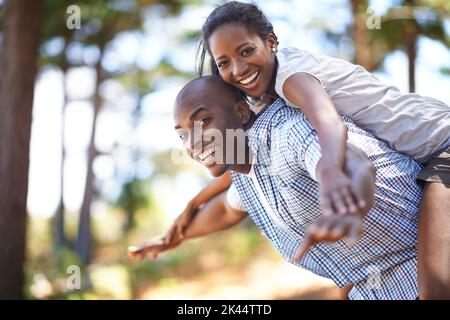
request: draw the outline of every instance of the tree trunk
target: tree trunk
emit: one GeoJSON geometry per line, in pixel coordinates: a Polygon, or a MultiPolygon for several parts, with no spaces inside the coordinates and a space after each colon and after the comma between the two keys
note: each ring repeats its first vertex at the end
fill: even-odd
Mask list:
{"type": "Polygon", "coordinates": [[[408,74],[409,92],[415,92],[415,63],[417,55],[417,43],[418,33],[415,27],[408,27],[406,30],[406,38],[405,40],[406,52],[408,59],[408,74]]]}
{"type": "Polygon", "coordinates": [[[368,70],[372,70],[373,66],[370,50],[370,46],[367,29],[366,20],[367,19],[366,14],[368,6],[367,0],[350,0],[351,4],[353,17],[353,22],[352,29],[351,33],[353,37],[355,53],[354,60],[353,62],[360,65],[364,67],[368,70]]]}
{"type": "Polygon", "coordinates": [[[7,0],[5,4],[4,36],[0,55],[0,299],[19,299],[23,297],[23,287],[24,283],[23,268],[25,253],[26,221],[27,215],[26,206],[28,183],[29,157],[29,147],[31,128],[34,85],[37,68],[36,63],[42,23],[43,0],[7,0]]]}
{"type": "MultiPolygon", "coordinates": [[[[65,153],[64,138],[65,140],[65,113],[66,107],[68,100],[66,89],[66,85],[67,73],[68,66],[64,65],[61,69],[63,76],[63,90],[64,94],[62,110],[61,115],[61,156],[60,179],[60,197],[59,202],[54,218],[54,241],[56,249],[60,248],[66,245],[66,241],[64,223],[65,208],[63,196],[64,194],[64,175],[65,153]]],[[[67,47],[67,39],[65,45],[67,47]]],[[[65,49],[63,52],[65,53],[65,49]]]]}
{"type": "Polygon", "coordinates": [[[97,152],[95,145],[95,138],[97,117],[101,107],[102,101],[99,90],[100,85],[102,82],[104,77],[101,65],[101,56],[96,66],[96,80],[93,105],[94,103],[94,112],[91,136],[88,152],[87,167],[87,171],[85,189],[83,200],[80,212],[78,235],[76,245],[76,249],[82,261],[86,264],[90,262],[91,236],[90,209],[94,193],[94,180],[93,165],[97,152]]]}

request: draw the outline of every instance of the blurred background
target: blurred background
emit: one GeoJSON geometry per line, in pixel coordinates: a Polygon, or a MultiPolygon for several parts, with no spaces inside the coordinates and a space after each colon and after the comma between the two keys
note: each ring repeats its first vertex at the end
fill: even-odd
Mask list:
{"type": "MultiPolygon", "coordinates": [[[[210,179],[207,172],[183,155],[179,139],[173,129],[171,110],[175,95],[185,83],[194,77],[197,42],[202,24],[214,7],[224,1],[181,0],[177,1],[126,0],[85,1],[39,0],[20,6],[22,1],[0,0],[0,61],[4,58],[0,76],[0,125],[0,193],[0,259],[11,263],[0,263],[0,292],[6,297],[37,299],[335,299],[339,296],[333,283],[282,261],[250,221],[225,232],[184,243],[174,251],[160,255],[157,260],[131,261],[126,254],[127,246],[165,232],[187,203],[210,179]],[[14,45],[21,42],[36,43],[35,55],[32,50],[28,57],[39,66],[35,72],[14,62],[14,45]],[[32,102],[27,110],[8,108],[5,101],[27,98],[32,102]],[[18,86],[21,78],[35,89],[21,91],[12,97],[7,85],[18,86]],[[29,159],[29,172],[13,166],[20,159],[29,159]],[[14,145],[14,130],[25,130],[21,145],[14,145]],[[16,24],[21,9],[24,24],[34,24],[35,30],[16,24]],[[13,169],[27,173],[21,179],[14,177],[13,169]],[[21,129],[21,117],[29,120],[30,126],[21,129]]],[[[272,22],[281,47],[293,46],[316,53],[325,54],[361,64],[383,81],[398,86],[402,92],[414,91],[450,103],[450,2],[446,0],[339,0],[263,1],[256,2],[272,22]]]]}

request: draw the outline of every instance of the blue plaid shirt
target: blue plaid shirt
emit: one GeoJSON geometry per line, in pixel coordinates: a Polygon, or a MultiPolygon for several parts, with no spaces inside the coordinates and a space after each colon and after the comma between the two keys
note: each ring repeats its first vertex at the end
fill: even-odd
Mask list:
{"type": "MultiPolygon", "coordinates": [[[[364,219],[364,233],[358,240],[356,245],[349,247],[344,239],[331,243],[321,243],[316,245],[309,251],[298,265],[319,275],[331,279],[340,287],[354,285],[349,295],[350,299],[417,299],[417,247],[418,209],[422,191],[415,180],[422,166],[410,158],[389,148],[386,144],[354,125],[349,118],[342,117],[348,128],[348,142],[360,148],[366,153],[377,169],[376,180],[375,205],[364,219]]],[[[321,155],[317,135],[314,129],[300,110],[289,107],[280,98],[260,114],[249,132],[249,146],[255,156],[253,170],[259,185],[270,206],[277,217],[274,219],[265,209],[253,181],[249,176],[232,172],[233,182],[241,200],[255,224],[287,261],[296,264],[293,259],[297,248],[303,241],[308,229],[322,214],[318,201],[318,184],[315,179],[315,168],[321,155]]]]}

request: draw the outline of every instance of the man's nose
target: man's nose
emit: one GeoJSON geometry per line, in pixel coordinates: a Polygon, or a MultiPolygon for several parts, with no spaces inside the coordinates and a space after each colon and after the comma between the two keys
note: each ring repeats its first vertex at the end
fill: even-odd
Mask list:
{"type": "Polygon", "coordinates": [[[185,147],[188,151],[190,155],[194,158],[194,152],[197,150],[201,151],[202,146],[203,142],[202,135],[199,133],[195,132],[195,130],[192,130],[189,134],[188,138],[185,141],[185,147]]]}

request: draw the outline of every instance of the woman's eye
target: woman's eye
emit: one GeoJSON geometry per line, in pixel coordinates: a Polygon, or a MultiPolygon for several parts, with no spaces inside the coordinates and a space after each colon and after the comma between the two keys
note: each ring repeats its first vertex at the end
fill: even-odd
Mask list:
{"type": "Polygon", "coordinates": [[[220,70],[221,68],[225,67],[226,63],[227,62],[219,62],[217,65],[220,70]]]}
{"type": "Polygon", "coordinates": [[[243,50],[242,55],[243,56],[247,56],[253,52],[254,50],[254,48],[247,48],[243,50]]]}

